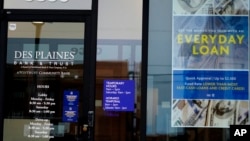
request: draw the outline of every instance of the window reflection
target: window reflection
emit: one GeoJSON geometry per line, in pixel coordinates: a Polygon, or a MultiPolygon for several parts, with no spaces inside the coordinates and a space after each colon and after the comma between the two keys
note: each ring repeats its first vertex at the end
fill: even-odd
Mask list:
{"type": "Polygon", "coordinates": [[[139,126],[140,114],[140,77],[141,71],[140,67],[141,61],[141,40],[115,40],[103,39],[98,41],[97,55],[96,74],[96,115],[95,125],[97,125],[95,129],[95,141],[115,141],[119,140],[122,141],[139,140],[139,134],[140,130],[139,126]],[[133,103],[135,106],[135,110],[130,112],[126,111],[122,112],[110,111],[105,111],[102,107],[103,101],[103,93],[104,89],[103,82],[106,80],[134,80],[135,84],[135,99],[133,103]]]}

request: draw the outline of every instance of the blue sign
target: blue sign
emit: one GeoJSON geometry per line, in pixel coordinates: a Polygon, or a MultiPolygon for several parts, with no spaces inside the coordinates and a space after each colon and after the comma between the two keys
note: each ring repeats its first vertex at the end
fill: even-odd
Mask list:
{"type": "Polygon", "coordinates": [[[174,70],[173,73],[173,98],[176,99],[220,99],[243,100],[248,100],[248,71],[224,71],[226,70],[221,71],[209,70],[205,71],[193,70],[174,70]]]}
{"type": "Polygon", "coordinates": [[[77,106],[78,105],[79,97],[79,91],[74,90],[70,91],[72,90],[67,90],[65,91],[64,92],[64,106],[67,106],[65,105],[70,106],[77,106]]]}
{"type": "Polygon", "coordinates": [[[63,121],[66,122],[77,122],[78,116],[78,107],[74,106],[64,106],[63,109],[63,121]]]}
{"type": "Polygon", "coordinates": [[[63,111],[63,121],[66,122],[77,122],[78,114],[79,95],[79,91],[75,90],[65,90],[64,93],[63,111]]]}
{"type": "Polygon", "coordinates": [[[135,95],[135,81],[133,80],[104,80],[103,100],[103,109],[106,111],[134,111],[135,95]]]}

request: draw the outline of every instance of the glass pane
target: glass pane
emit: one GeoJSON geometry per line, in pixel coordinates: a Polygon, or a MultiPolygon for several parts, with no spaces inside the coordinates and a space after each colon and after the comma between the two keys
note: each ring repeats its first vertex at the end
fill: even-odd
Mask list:
{"type": "Polygon", "coordinates": [[[249,42],[249,0],[242,1],[212,0],[165,0],[161,1],[149,0],[149,38],[148,42],[149,48],[148,55],[147,122],[147,141],[157,140],[166,141],[228,141],[230,137],[229,132],[230,125],[244,125],[249,124],[249,73],[249,42]],[[241,37],[240,41],[235,39],[234,36],[241,37]],[[232,39],[234,43],[228,41],[232,39]]]}
{"type": "Polygon", "coordinates": [[[73,140],[80,137],[82,131],[78,123],[81,116],[82,101],[81,96],[83,93],[83,68],[84,28],[84,23],[44,22],[9,22],[6,66],[6,78],[5,82],[6,90],[4,96],[4,141],[18,140],[19,141],[32,141],[36,140],[43,141],[51,141],[60,139],[65,140],[73,140]]]}
{"type": "Polygon", "coordinates": [[[98,43],[99,50],[102,50],[97,54],[96,75],[96,96],[95,133],[95,141],[130,141],[139,140],[139,134],[140,104],[140,75],[141,71],[140,67],[141,61],[141,40],[108,40],[101,40],[98,43]]]}
{"type": "Polygon", "coordinates": [[[140,131],[141,109],[140,105],[141,93],[141,87],[140,83],[141,77],[141,55],[142,49],[141,45],[142,29],[142,0],[106,0],[104,1],[100,0],[98,3],[98,35],[96,71],[96,91],[95,98],[96,102],[95,109],[95,141],[140,141],[140,131]]]}

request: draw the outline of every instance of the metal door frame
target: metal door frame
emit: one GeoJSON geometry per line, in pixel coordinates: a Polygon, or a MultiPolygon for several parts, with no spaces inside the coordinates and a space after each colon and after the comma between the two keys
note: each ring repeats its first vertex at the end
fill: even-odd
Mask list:
{"type": "Polygon", "coordinates": [[[0,40],[1,38],[0,47],[0,92],[0,138],[3,138],[3,109],[4,105],[2,104],[5,90],[4,82],[5,80],[5,66],[7,54],[7,38],[8,22],[13,21],[44,21],[48,22],[52,21],[57,22],[85,22],[85,31],[84,48],[84,82],[83,103],[86,103],[87,106],[83,107],[83,120],[82,118],[83,124],[89,125],[88,130],[84,136],[84,140],[93,141],[94,139],[94,127],[95,93],[95,74],[96,70],[95,69],[96,57],[97,35],[97,26],[98,0],[92,0],[92,10],[10,10],[3,10],[3,0],[1,0],[0,3],[1,8],[0,10],[1,12],[0,17],[1,21],[0,26],[0,40]]]}

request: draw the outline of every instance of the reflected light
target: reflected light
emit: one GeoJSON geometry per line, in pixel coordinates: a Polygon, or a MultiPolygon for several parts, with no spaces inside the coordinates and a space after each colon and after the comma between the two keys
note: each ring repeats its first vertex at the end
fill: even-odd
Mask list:
{"type": "Polygon", "coordinates": [[[80,77],[77,75],[75,75],[74,78],[77,79],[80,77]]]}
{"type": "Polygon", "coordinates": [[[32,24],[37,25],[43,25],[45,23],[42,21],[33,21],[32,24]]]}

